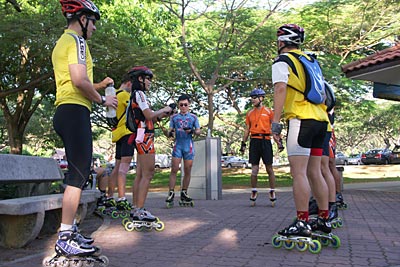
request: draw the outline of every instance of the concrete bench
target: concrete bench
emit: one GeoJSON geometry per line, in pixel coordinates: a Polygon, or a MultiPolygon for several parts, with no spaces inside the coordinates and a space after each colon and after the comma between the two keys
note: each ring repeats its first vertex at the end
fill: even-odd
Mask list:
{"type": "MultiPolygon", "coordinates": [[[[15,248],[23,247],[36,238],[40,234],[55,233],[60,225],[63,194],[49,194],[49,189],[52,182],[57,181],[61,181],[65,178],[63,173],[54,159],[50,158],[5,154],[0,154],[0,184],[16,184],[20,185],[29,183],[33,185],[26,187],[29,189],[18,192],[19,197],[10,199],[0,200],[0,246],[4,247],[15,248]]],[[[93,212],[96,205],[96,201],[100,194],[99,190],[84,190],[80,202],[80,206],[78,210],[77,221],[83,220],[88,212],[93,212]]]]}

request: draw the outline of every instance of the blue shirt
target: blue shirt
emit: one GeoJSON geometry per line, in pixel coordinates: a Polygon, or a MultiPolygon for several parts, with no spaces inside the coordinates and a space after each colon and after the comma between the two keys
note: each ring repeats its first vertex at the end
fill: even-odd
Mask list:
{"type": "Polygon", "coordinates": [[[189,113],[183,114],[180,113],[173,115],[170,120],[170,128],[173,128],[175,131],[175,141],[178,143],[189,143],[192,139],[192,133],[188,134],[184,129],[185,128],[189,128],[193,130],[196,129],[200,128],[199,121],[196,115],[189,113]]]}

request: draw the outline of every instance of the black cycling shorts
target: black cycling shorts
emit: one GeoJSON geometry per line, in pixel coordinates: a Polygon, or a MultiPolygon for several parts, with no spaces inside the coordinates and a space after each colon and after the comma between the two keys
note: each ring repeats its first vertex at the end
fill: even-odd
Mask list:
{"type": "Polygon", "coordinates": [[[90,112],[85,106],[74,104],[63,104],[57,107],[53,120],[53,126],[56,132],[61,138],[64,144],[68,165],[68,171],[65,178],[65,184],[82,189],[89,177],[90,173],[92,157],[92,134],[90,116],[90,112]]]}
{"type": "Polygon", "coordinates": [[[116,143],[116,156],[115,158],[119,160],[122,158],[120,157],[132,157],[134,154],[135,146],[135,142],[133,142],[130,144],[129,145],[128,141],[130,137],[130,133],[129,135],[126,135],[119,139],[116,143]]]}
{"type": "Polygon", "coordinates": [[[253,165],[259,165],[260,159],[260,157],[263,161],[265,165],[271,165],[273,161],[273,154],[271,140],[254,138],[250,138],[249,157],[249,162],[253,165]]]}

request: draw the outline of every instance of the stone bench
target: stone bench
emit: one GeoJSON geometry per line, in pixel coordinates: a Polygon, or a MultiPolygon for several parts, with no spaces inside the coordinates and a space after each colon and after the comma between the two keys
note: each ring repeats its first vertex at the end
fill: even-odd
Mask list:
{"type": "MultiPolygon", "coordinates": [[[[0,200],[0,246],[4,247],[15,248],[23,247],[33,240],[40,234],[55,233],[60,225],[63,194],[49,194],[49,189],[52,182],[57,181],[61,181],[65,178],[63,173],[54,159],[50,158],[5,154],[0,154],[0,184],[31,184],[27,188],[19,192],[17,198],[0,200]]],[[[96,201],[100,194],[98,190],[84,190],[82,194],[78,211],[77,220],[79,221],[83,220],[87,213],[93,211],[96,205],[96,201]]]]}

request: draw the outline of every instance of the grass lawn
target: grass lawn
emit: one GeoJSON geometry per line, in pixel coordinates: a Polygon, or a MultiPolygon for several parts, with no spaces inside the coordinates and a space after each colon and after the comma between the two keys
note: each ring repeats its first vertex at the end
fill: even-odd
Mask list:
{"type": "MultiPolygon", "coordinates": [[[[361,165],[362,166],[345,166],[345,170],[343,174],[344,178],[344,183],[350,183],[392,181],[400,181],[400,165],[365,166],[361,165]]],[[[250,179],[251,169],[234,168],[230,169],[224,168],[222,170],[222,185],[223,189],[246,188],[250,188],[250,179]]],[[[151,182],[151,186],[150,191],[164,191],[168,190],[168,185],[170,169],[164,169],[160,170],[156,170],[156,174],[151,182]]],[[[276,187],[283,187],[292,186],[292,179],[289,173],[289,168],[284,166],[285,167],[278,167],[274,168],[276,177],[276,187]]],[[[268,187],[267,175],[265,169],[260,168],[259,181],[259,187],[268,187]]],[[[129,173],[127,181],[127,190],[131,190],[133,180],[136,175],[133,173],[129,173]]],[[[178,182],[180,175],[178,171],[178,182]]]]}

